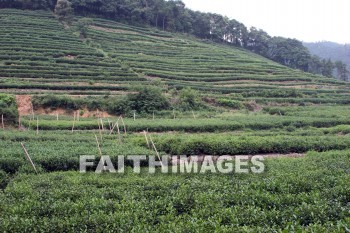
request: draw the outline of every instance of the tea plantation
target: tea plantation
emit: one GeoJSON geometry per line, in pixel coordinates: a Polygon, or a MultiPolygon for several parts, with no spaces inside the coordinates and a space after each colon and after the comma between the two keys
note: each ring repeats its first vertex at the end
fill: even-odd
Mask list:
{"type": "Polygon", "coordinates": [[[350,84],[335,79],[318,76],[285,67],[243,49],[194,38],[184,34],[175,34],[145,27],[138,27],[92,17],[84,38],[78,31],[79,17],[69,26],[60,23],[51,12],[0,9],[0,114],[5,117],[0,126],[0,232],[268,232],[350,232],[350,84]],[[160,168],[153,174],[149,174],[148,162],[141,162],[141,173],[133,172],[133,163],[127,161],[124,174],[103,172],[97,175],[92,168],[86,173],[80,173],[80,156],[93,155],[97,164],[101,156],[109,155],[113,164],[117,165],[121,156],[144,155],[148,157],[167,156],[175,161],[180,155],[189,158],[196,156],[244,156],[263,155],[265,171],[260,174],[232,172],[227,174],[213,173],[162,174],[160,168]],[[17,112],[15,98],[25,94],[32,96],[27,113],[17,112]],[[165,108],[136,111],[136,106],[144,110],[150,102],[161,102],[160,95],[165,108]],[[137,96],[141,87],[149,86],[160,92],[137,96]],[[89,116],[83,116],[88,111],[97,111],[89,116]],[[35,167],[35,171],[26,156],[30,157],[35,167]],[[123,107],[129,108],[129,112],[123,112],[123,107]],[[58,113],[65,109],[65,115],[58,113]]]}

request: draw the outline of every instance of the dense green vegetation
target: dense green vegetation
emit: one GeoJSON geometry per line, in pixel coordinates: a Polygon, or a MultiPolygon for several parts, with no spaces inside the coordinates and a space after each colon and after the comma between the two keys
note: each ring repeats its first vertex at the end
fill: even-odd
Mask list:
{"type": "MultiPolygon", "coordinates": [[[[136,1],[72,1],[74,12],[87,16],[109,13],[108,18],[138,22],[145,17],[156,26],[173,31],[188,32],[209,40],[199,40],[188,35],[171,33],[154,28],[132,26],[106,19],[94,18],[67,17],[67,1],[61,0],[63,6],[55,11],[60,21],[47,11],[0,10],[0,92],[0,113],[17,125],[6,124],[0,131],[0,232],[104,232],[108,231],[129,232],[346,232],[350,229],[350,177],[349,173],[350,139],[350,87],[348,83],[288,68],[241,48],[212,42],[220,39],[221,31],[200,35],[203,28],[193,26],[202,23],[200,18],[186,29],[182,21],[173,21],[169,14],[180,7],[178,1],[138,1],[135,10],[141,4],[149,4],[148,9],[130,13],[129,5],[136,1]],[[126,174],[96,174],[89,170],[87,174],[78,173],[80,155],[96,155],[96,163],[101,155],[109,155],[116,166],[119,156],[132,155],[156,156],[155,149],[149,144],[151,139],[160,155],[176,156],[209,155],[262,155],[266,158],[266,170],[261,174],[147,174],[147,162],[143,162],[141,175],[132,173],[133,162],[127,161],[126,174]],[[33,103],[34,111],[18,117],[16,99],[13,94],[31,94],[31,102],[23,103],[30,108],[33,103]],[[37,169],[37,175],[26,160],[23,143],[37,169]],[[156,11],[159,15],[149,15],[157,3],[164,5],[156,11]],[[159,13],[168,5],[175,6],[167,12],[159,13]],[[85,118],[84,113],[92,110],[96,112],[85,118]],[[60,110],[67,110],[67,115],[62,115],[60,110]],[[299,157],[267,159],[269,157],[299,157]],[[143,131],[149,132],[147,141],[143,131]],[[51,115],[39,115],[46,111],[51,115]],[[123,3],[125,8],[117,7],[123,3]]],[[[0,1],[0,7],[7,6],[24,9],[54,9],[56,1],[6,1],[0,1]]],[[[305,52],[298,41],[266,36],[268,41],[287,47],[292,44],[301,54],[305,52]]],[[[176,17],[180,20],[187,11],[189,18],[206,17],[220,21],[220,16],[193,12],[185,8],[176,17]]],[[[251,50],[262,55],[269,44],[256,45],[251,50]]],[[[229,40],[237,46],[244,41],[230,33],[229,40]]],[[[251,29],[249,35],[262,36],[264,32],[251,29]]],[[[288,49],[279,51],[288,56],[288,49]]],[[[307,60],[301,63],[305,71],[307,60]]],[[[292,53],[288,61],[295,61],[292,53]]]]}
{"type": "Polygon", "coordinates": [[[349,176],[349,151],[320,153],[309,153],[306,158],[296,159],[280,159],[267,161],[268,173],[259,175],[221,174],[194,175],[150,175],[145,172],[138,175],[129,172],[125,175],[109,174],[96,175],[91,173],[87,174],[80,174],[76,172],[63,172],[37,175],[29,174],[21,174],[11,181],[4,192],[0,192],[0,198],[2,222],[0,231],[107,231],[162,232],[166,231],[187,232],[204,232],[211,231],[230,232],[234,231],[245,232],[297,231],[316,232],[345,232],[350,227],[349,212],[350,181],[349,176]]]}
{"type": "MultiPolygon", "coordinates": [[[[279,37],[273,37],[264,31],[253,27],[249,29],[242,23],[234,19],[230,19],[219,14],[196,12],[186,8],[182,1],[148,0],[143,1],[135,0],[107,0],[103,1],[97,0],[24,0],[4,0],[0,2],[0,7],[7,7],[25,9],[53,9],[59,20],[66,23],[71,24],[73,20],[73,10],[77,15],[88,16],[96,16],[134,25],[148,25],[168,31],[186,33],[191,34],[203,39],[209,39],[213,41],[220,42],[247,49],[284,65],[304,71],[327,76],[332,78],[335,67],[339,71],[339,67],[343,67],[341,76],[337,75],[342,80],[347,80],[349,72],[345,64],[340,61],[334,64],[332,61],[320,58],[311,54],[301,41],[294,39],[279,37]]],[[[80,28],[82,30],[80,35],[86,37],[86,27],[80,28]]]]}
{"type": "Polygon", "coordinates": [[[3,119],[0,119],[7,123],[15,123],[18,117],[18,113],[16,101],[15,96],[6,94],[0,93],[0,117],[3,119]]]}
{"type": "MultiPolygon", "coordinates": [[[[175,109],[189,110],[188,104],[181,103],[181,93],[173,90],[187,88],[200,91],[195,99],[197,107],[189,106],[193,109],[203,108],[200,99],[214,93],[213,97],[208,102],[230,108],[241,108],[251,101],[265,104],[270,102],[304,104],[311,103],[315,104],[326,103],[348,104],[349,85],[340,81],[312,75],[284,67],[245,50],[209,42],[204,42],[188,37],[147,28],[131,26],[102,19],[80,19],[70,27],[65,29],[48,11],[24,11],[8,9],[1,9],[1,24],[0,87],[3,92],[37,94],[54,93],[56,97],[60,95],[97,96],[115,96],[137,91],[137,86],[149,83],[163,89],[175,109]],[[84,21],[84,39],[81,34],[82,20],[84,21]]],[[[100,106],[93,104],[92,108],[107,109],[105,101],[99,97],[100,106]]]]}

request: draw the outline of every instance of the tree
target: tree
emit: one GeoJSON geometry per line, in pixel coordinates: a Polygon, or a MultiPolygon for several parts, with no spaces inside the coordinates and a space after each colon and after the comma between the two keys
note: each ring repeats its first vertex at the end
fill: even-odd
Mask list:
{"type": "Polygon", "coordinates": [[[228,18],[218,14],[209,14],[210,20],[210,30],[211,38],[215,40],[221,41],[225,41],[225,35],[226,29],[228,22],[228,18]]]}
{"type": "Polygon", "coordinates": [[[337,74],[337,78],[343,81],[348,81],[349,70],[348,72],[346,65],[341,61],[336,61],[334,64],[334,65],[336,69],[337,74]]]}
{"type": "Polygon", "coordinates": [[[225,34],[226,40],[227,41],[237,46],[244,46],[246,42],[248,35],[248,31],[244,24],[241,23],[233,19],[229,20],[227,25],[225,34]]]}
{"type": "Polygon", "coordinates": [[[327,59],[322,59],[321,63],[322,65],[322,69],[321,74],[324,76],[329,77],[333,77],[334,64],[333,63],[330,59],[326,60],[327,59]]]}
{"type": "Polygon", "coordinates": [[[91,19],[87,18],[83,18],[79,20],[77,24],[77,27],[80,33],[80,37],[82,38],[86,38],[87,36],[88,28],[92,23],[93,21],[91,19]]]}
{"type": "Polygon", "coordinates": [[[65,22],[69,24],[72,22],[73,18],[73,11],[72,6],[70,2],[66,0],[58,0],[55,9],[55,13],[60,21],[65,22]]]}
{"type": "Polygon", "coordinates": [[[260,29],[259,31],[256,27],[251,27],[248,34],[248,37],[246,45],[247,46],[246,48],[250,50],[263,56],[267,57],[267,53],[269,45],[269,40],[272,38],[266,32],[260,29]]]}

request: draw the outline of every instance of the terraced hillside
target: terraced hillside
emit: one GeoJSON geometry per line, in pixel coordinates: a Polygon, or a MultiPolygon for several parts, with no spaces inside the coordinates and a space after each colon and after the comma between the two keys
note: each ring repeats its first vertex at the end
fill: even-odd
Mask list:
{"type": "Polygon", "coordinates": [[[63,25],[61,25],[51,13],[42,11],[32,11],[0,10],[1,29],[0,46],[1,53],[0,58],[1,91],[23,93],[39,93],[51,91],[62,93],[85,94],[90,91],[97,94],[103,90],[118,91],[128,89],[122,85],[123,81],[141,81],[136,74],[122,68],[121,64],[116,60],[107,57],[101,52],[89,47],[70,31],[64,29],[63,25]],[[90,85],[89,83],[99,81],[97,85],[90,85]]]}
{"type": "Polygon", "coordinates": [[[350,85],[333,79],[313,75],[290,69],[246,51],[228,46],[215,44],[208,41],[202,41],[182,35],[167,33],[150,28],[140,28],[100,19],[94,19],[87,33],[87,39],[81,39],[75,26],[64,28],[51,13],[40,11],[24,11],[1,9],[0,14],[1,31],[0,46],[1,81],[0,86],[2,92],[23,93],[33,94],[38,93],[56,92],[61,94],[82,95],[120,94],[132,90],[133,84],[140,84],[159,77],[169,88],[178,88],[189,87],[200,90],[204,93],[213,93],[217,97],[233,93],[239,93],[246,99],[252,99],[260,102],[319,103],[349,103],[350,85]]]}
{"type": "Polygon", "coordinates": [[[62,25],[50,12],[1,9],[0,14],[0,91],[18,95],[0,93],[0,232],[349,232],[350,226],[350,87],[347,83],[290,69],[243,50],[181,35],[167,33],[150,28],[140,28],[95,18],[87,29],[87,37],[81,37],[76,21],[69,27],[62,25]],[[137,164],[127,160],[119,174],[122,157],[141,154],[146,159],[160,160],[163,155],[168,161],[151,173],[149,160],[141,160],[139,172],[133,171],[137,164]],[[110,175],[106,171],[96,174],[94,165],[104,165],[98,161],[106,155],[119,171],[110,175]],[[204,167],[206,158],[213,159],[210,169],[200,173],[190,169],[181,174],[181,166],[204,167]],[[222,156],[238,160],[225,162],[224,167],[232,167],[231,171],[223,172],[212,168],[219,167],[222,156]],[[249,158],[257,154],[264,169],[258,172],[249,158]],[[80,169],[85,155],[92,155],[91,162],[85,174],[80,169]],[[191,104],[189,108],[181,108],[181,97],[191,104]],[[164,167],[176,173],[161,173],[164,167]],[[99,108],[102,106],[112,107],[112,111],[99,108]],[[26,110],[25,114],[18,114],[17,109],[26,110]],[[184,87],[193,88],[175,91],[184,87]]]}

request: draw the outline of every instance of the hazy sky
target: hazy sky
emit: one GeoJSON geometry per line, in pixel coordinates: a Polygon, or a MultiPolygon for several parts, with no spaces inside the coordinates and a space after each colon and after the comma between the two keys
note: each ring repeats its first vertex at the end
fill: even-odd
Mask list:
{"type": "Polygon", "coordinates": [[[187,7],[191,9],[206,12],[218,13],[237,20],[243,23],[248,27],[253,26],[262,29],[273,36],[280,36],[294,38],[307,42],[324,41],[322,40],[332,41],[340,43],[350,43],[350,0],[183,0],[187,7]]]}

